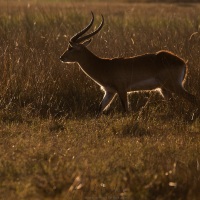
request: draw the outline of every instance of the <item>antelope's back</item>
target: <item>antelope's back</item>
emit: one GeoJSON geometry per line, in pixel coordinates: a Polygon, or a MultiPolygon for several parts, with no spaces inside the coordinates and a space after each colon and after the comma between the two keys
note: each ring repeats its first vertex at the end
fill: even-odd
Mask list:
{"type": "Polygon", "coordinates": [[[157,59],[157,64],[161,64],[164,67],[173,67],[171,68],[178,66],[185,66],[186,64],[186,62],[181,58],[177,56],[171,52],[167,51],[160,51],[156,53],[157,59]]]}

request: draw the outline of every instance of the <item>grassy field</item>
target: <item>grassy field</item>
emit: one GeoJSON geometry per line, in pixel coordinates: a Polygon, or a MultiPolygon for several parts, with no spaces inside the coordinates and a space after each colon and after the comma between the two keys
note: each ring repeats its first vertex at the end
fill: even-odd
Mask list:
{"type": "Polygon", "coordinates": [[[97,26],[101,20],[100,13],[104,15],[105,25],[101,32],[94,39],[89,49],[99,56],[106,57],[133,56],[139,54],[156,52],[161,49],[170,50],[188,61],[189,71],[185,87],[200,99],[200,14],[200,5],[166,4],[138,4],[120,3],[116,4],[98,3],[19,3],[9,3],[5,1],[0,3],[0,134],[0,199],[68,199],[92,199],[139,199],[144,200],[181,199],[196,200],[200,198],[200,117],[196,107],[175,96],[172,101],[166,102],[156,93],[135,93],[130,96],[131,113],[127,115],[122,115],[120,101],[116,98],[108,111],[101,117],[95,118],[99,103],[103,95],[98,86],[86,77],[76,64],[68,65],[60,63],[59,58],[67,46],[69,38],[87,24],[90,19],[90,10],[95,13],[97,26]]]}

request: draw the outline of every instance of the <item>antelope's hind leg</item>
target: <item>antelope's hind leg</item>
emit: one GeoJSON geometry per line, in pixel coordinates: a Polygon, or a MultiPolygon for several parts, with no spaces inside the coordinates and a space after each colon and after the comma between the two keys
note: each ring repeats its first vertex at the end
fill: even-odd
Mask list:
{"type": "Polygon", "coordinates": [[[100,104],[99,107],[98,115],[102,114],[104,110],[108,108],[108,107],[112,102],[114,98],[115,94],[116,93],[112,92],[108,91],[110,92],[106,91],[105,92],[103,99],[100,104]]]}
{"type": "Polygon", "coordinates": [[[191,118],[189,119],[193,121],[195,120],[195,119],[200,117],[200,102],[198,98],[197,100],[197,97],[190,93],[181,86],[179,89],[177,89],[175,93],[180,96],[187,100],[188,101],[197,108],[195,108],[195,112],[194,110],[191,118]]]}
{"type": "Polygon", "coordinates": [[[166,88],[161,88],[161,93],[163,97],[166,101],[170,101],[172,98],[172,93],[168,90],[164,89],[166,88]]]}
{"type": "Polygon", "coordinates": [[[182,86],[178,92],[178,94],[190,102],[195,105],[198,105],[199,107],[199,103],[196,97],[197,96],[195,96],[187,91],[186,91],[182,86]]]}
{"type": "Polygon", "coordinates": [[[169,89],[170,91],[175,93],[177,95],[183,98],[191,103],[191,104],[199,106],[199,102],[196,97],[192,94],[190,93],[186,90],[185,89],[182,85],[176,84],[178,85],[174,85],[174,87],[169,87],[169,89]]]}

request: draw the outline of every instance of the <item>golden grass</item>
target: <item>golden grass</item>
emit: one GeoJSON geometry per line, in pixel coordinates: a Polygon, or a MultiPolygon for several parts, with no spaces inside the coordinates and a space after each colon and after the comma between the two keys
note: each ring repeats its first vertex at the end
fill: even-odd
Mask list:
{"type": "Polygon", "coordinates": [[[189,74],[186,83],[186,89],[200,98],[200,86],[199,27],[200,21],[199,14],[200,8],[197,4],[188,7],[177,5],[153,4],[117,4],[95,3],[91,4],[53,3],[44,4],[30,3],[17,3],[15,4],[1,4],[0,9],[0,67],[1,71],[0,80],[0,139],[0,199],[127,199],[198,199],[200,195],[198,187],[200,183],[199,159],[200,147],[200,120],[195,107],[175,96],[173,102],[163,102],[158,94],[138,93],[131,95],[130,100],[132,109],[132,113],[126,116],[121,114],[121,106],[117,98],[106,115],[96,119],[95,116],[102,94],[98,87],[81,72],[76,64],[68,66],[59,61],[60,56],[67,46],[68,39],[87,24],[90,17],[90,11],[94,10],[97,26],[100,21],[100,12],[105,15],[105,25],[101,33],[97,35],[89,48],[98,55],[104,57],[131,56],[148,52],[153,52],[163,49],[172,51],[187,60],[189,65],[189,74]]]}

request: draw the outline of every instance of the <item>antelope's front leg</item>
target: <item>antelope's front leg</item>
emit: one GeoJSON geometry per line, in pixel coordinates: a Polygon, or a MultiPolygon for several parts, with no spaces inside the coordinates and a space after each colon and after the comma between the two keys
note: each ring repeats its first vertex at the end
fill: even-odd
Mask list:
{"type": "Polygon", "coordinates": [[[103,113],[103,112],[109,105],[109,103],[110,105],[113,99],[114,99],[115,93],[106,91],[105,92],[102,102],[100,103],[98,115],[103,113]]]}
{"type": "Polygon", "coordinates": [[[129,110],[128,105],[128,101],[127,92],[125,91],[118,91],[118,93],[123,109],[123,111],[126,113],[128,113],[129,110]]]}

